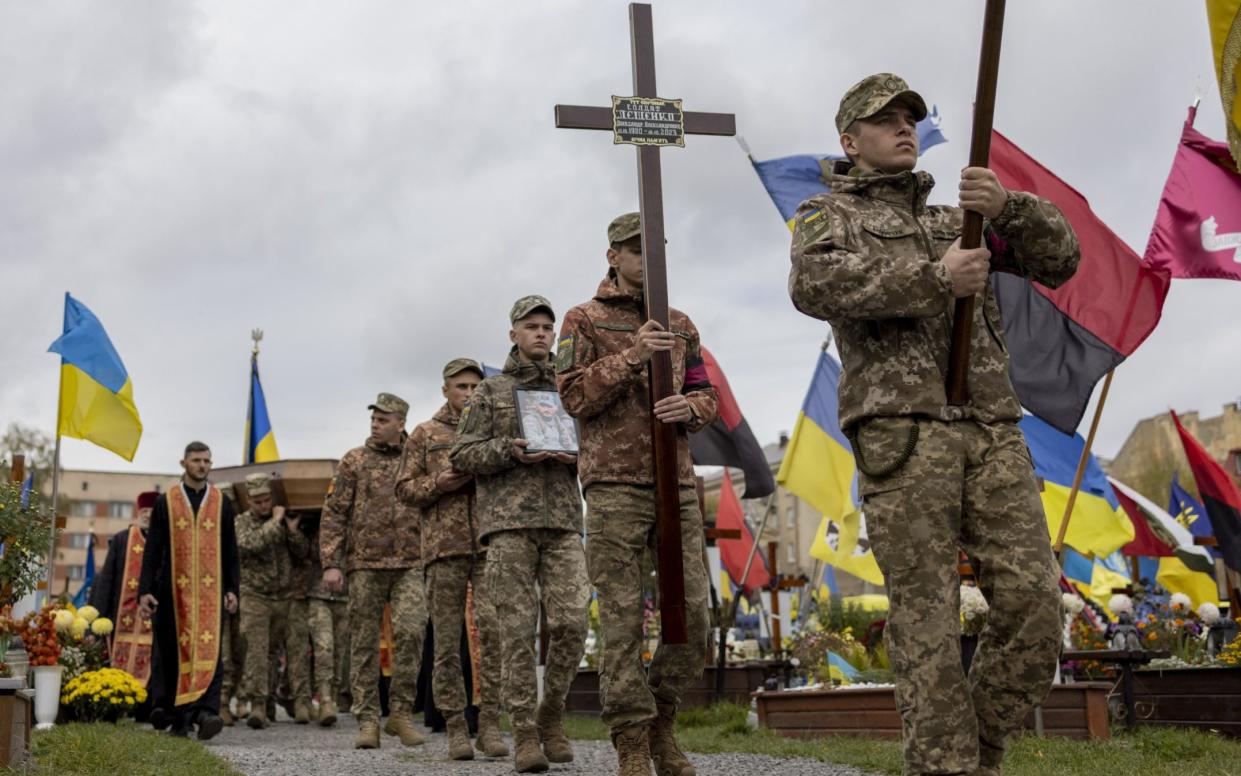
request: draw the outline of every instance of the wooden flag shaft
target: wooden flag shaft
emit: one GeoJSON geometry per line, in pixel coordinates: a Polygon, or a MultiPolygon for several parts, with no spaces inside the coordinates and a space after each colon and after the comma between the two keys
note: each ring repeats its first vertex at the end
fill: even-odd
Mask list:
{"type": "MultiPolygon", "coordinates": [[[[662,642],[681,645],[688,642],[682,551],[678,446],[678,426],[658,421],[651,413],[657,522],[656,531],[662,642]]],[[[644,272],[644,318],[658,322],[666,331],[670,328],[659,146],[639,144],[637,152],[644,272]]],[[[629,7],[634,97],[657,98],[651,5],[632,2],[629,7]]],[[[555,108],[556,127],[614,131],[612,108],[560,105],[555,108]]],[[[651,405],[674,394],[673,363],[669,352],[656,352],[651,359],[647,376],[651,405]]],[[[684,113],[684,134],[735,135],[735,118],[731,114],[684,113]]]]}
{"type": "MultiPolygon", "coordinates": [[[[1005,4],[1005,0],[987,0],[974,111],[969,160],[969,167],[988,167],[989,161],[1005,4]]],[[[955,303],[946,390],[948,404],[960,406],[969,402],[968,379],[972,325],[974,314],[974,296],[957,299],[955,303]]],[[[965,210],[960,246],[963,250],[982,247],[983,219],[981,214],[971,210],[965,210]]]]}
{"type": "Polygon", "coordinates": [[[1058,532],[1056,541],[1053,548],[1059,559],[1062,568],[1064,567],[1066,556],[1062,551],[1070,522],[1076,498],[1080,489],[1089,460],[1093,443],[1114,374],[1114,370],[1110,370],[1106,375],[1100,396],[1082,452],[1080,456],[1072,487],[1070,491],[1065,510],[1058,532]]]}

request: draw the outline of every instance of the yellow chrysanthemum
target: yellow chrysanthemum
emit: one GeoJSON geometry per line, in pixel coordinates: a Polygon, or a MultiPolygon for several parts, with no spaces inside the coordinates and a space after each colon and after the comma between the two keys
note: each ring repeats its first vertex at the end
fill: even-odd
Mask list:
{"type": "Polygon", "coordinates": [[[69,629],[69,633],[74,639],[79,640],[83,638],[89,626],[86,620],[79,618],[74,619],[69,629]]]}
{"type": "Polygon", "coordinates": [[[104,617],[100,617],[91,622],[90,627],[92,633],[99,636],[104,636],[113,632],[113,622],[108,618],[104,617]]]}
{"type": "Polygon", "coordinates": [[[77,616],[85,620],[88,624],[94,620],[99,616],[99,612],[94,606],[86,605],[77,610],[77,616]]]}

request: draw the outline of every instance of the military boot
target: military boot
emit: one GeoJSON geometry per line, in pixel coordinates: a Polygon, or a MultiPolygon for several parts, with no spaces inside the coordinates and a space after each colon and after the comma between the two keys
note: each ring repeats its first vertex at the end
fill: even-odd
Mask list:
{"type": "Polygon", "coordinates": [[[545,702],[539,705],[536,714],[536,720],[539,734],[547,759],[553,763],[565,763],[572,762],[574,758],[574,753],[566,734],[563,723],[563,708],[556,709],[545,702]]]}
{"type": "Polygon", "coordinates": [[[247,720],[247,725],[251,728],[257,730],[266,728],[270,725],[264,707],[256,704],[252,708],[247,720]]]}
{"type": "Polygon", "coordinates": [[[301,699],[295,700],[293,717],[296,724],[308,724],[310,720],[310,706],[308,702],[301,699]]]}
{"type": "Polygon", "coordinates": [[[380,736],[379,727],[377,721],[370,719],[359,720],[359,730],[354,742],[355,749],[376,749],[380,748],[380,736]]]}
{"type": "Polygon", "coordinates": [[[336,723],[338,712],[336,706],[330,696],[323,696],[324,699],[320,702],[318,718],[318,723],[324,727],[330,727],[336,723]]]}
{"type": "Polygon", "coordinates": [[[231,727],[235,725],[235,720],[227,705],[225,705],[221,708],[219,716],[226,727],[231,727]]]}
{"type": "Polygon", "coordinates": [[[412,718],[412,713],[407,709],[392,709],[384,728],[384,732],[390,735],[398,736],[402,744],[406,746],[418,746],[425,743],[425,735],[417,727],[412,718]]]}
{"type": "Polygon", "coordinates": [[[696,770],[678,747],[675,736],[676,706],[669,704],[659,704],[657,708],[657,716],[650,724],[648,730],[648,739],[651,758],[654,763],[657,776],[696,776],[696,770]]]}
{"type": "Polygon", "coordinates": [[[499,712],[495,709],[481,711],[479,715],[477,737],[474,745],[487,757],[507,757],[510,751],[500,735],[499,720],[499,712]]]}
{"type": "Polygon", "coordinates": [[[527,727],[514,729],[515,752],[514,757],[514,769],[519,773],[546,772],[549,767],[549,762],[541,748],[538,727],[527,727]]]}
{"type": "Polygon", "coordinates": [[[652,776],[651,763],[651,754],[649,746],[647,727],[642,725],[632,725],[612,734],[612,740],[618,756],[618,776],[652,776]]]}
{"type": "Polygon", "coordinates": [[[474,759],[473,747],[470,740],[468,724],[462,712],[455,712],[446,718],[446,727],[448,742],[448,759],[454,761],[474,759]]]}

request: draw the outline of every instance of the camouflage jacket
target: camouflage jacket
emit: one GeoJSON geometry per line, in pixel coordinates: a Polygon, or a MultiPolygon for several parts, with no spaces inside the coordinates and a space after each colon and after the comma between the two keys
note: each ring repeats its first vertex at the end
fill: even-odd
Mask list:
{"type": "Polygon", "coordinates": [[[575,466],[549,459],[533,464],[520,464],[512,457],[512,443],[520,434],[514,392],[516,388],[555,390],[555,375],[550,363],[518,362],[515,348],[507,361],[502,374],[487,378],[478,386],[464,412],[450,455],[451,462],[456,468],[476,474],[478,515],[480,538],[484,543],[490,534],[506,530],[543,528],[560,529],[581,533],[583,529],[582,504],[575,466]]]}
{"type": "MultiPolygon", "coordinates": [[[[861,419],[878,416],[921,416],[942,420],[973,419],[984,422],[1018,421],[1023,412],[1009,380],[1008,357],[999,307],[989,285],[975,305],[968,380],[969,404],[957,408],[946,403],[945,384],[954,306],[950,272],[939,260],[961,232],[964,211],[954,206],[927,206],[926,199],[935,182],[928,173],[862,174],[839,162],[826,180],[833,190],[802,202],[795,218],[789,291],[793,303],[802,313],[831,322],[841,356],[842,372],[839,387],[839,417],[841,428],[850,434],[861,419]]],[[[1076,270],[1080,252],[1075,234],[1062,213],[1052,203],[1027,193],[1011,192],[1001,215],[987,227],[986,243],[992,252],[992,270],[1014,273],[1054,288],[1068,280],[1076,270]]]]}
{"type": "Polygon", "coordinates": [[[456,491],[444,493],[437,488],[435,481],[438,474],[451,467],[449,455],[460,416],[446,403],[431,419],[416,426],[410,434],[405,446],[401,470],[396,485],[398,497],[407,504],[421,510],[423,525],[423,562],[428,563],[441,558],[469,555],[480,551],[478,527],[474,514],[475,500],[475,485],[472,481],[456,491]]]}
{"type": "Polygon", "coordinates": [[[413,567],[421,563],[421,522],[417,511],[399,502],[396,496],[395,481],[400,465],[405,438],[403,433],[399,444],[388,446],[369,439],[365,444],[346,453],[340,461],[324,504],[320,526],[320,547],[323,567],[350,571],[358,569],[400,569],[413,567]]]}
{"type": "Polygon", "coordinates": [[[236,521],[237,547],[241,571],[240,590],[241,594],[271,599],[283,599],[295,597],[293,567],[294,563],[305,559],[309,552],[309,544],[301,531],[288,531],[284,520],[272,517],[262,518],[250,510],[239,515],[236,521]]]}
{"type": "MultiPolygon", "coordinates": [[[[564,317],[556,362],[558,388],[567,413],[579,419],[581,430],[579,469],[583,487],[596,483],[615,483],[654,486],[654,473],[651,406],[646,366],[634,356],[635,331],[643,324],[642,301],[621,291],[610,276],[601,281],[594,299],[569,310],[564,317]]],[[[669,321],[677,340],[672,356],[675,390],[685,394],[693,411],[694,419],[678,428],[678,460],[681,485],[693,486],[694,477],[687,435],[713,422],[717,414],[717,395],[708,380],[700,352],[699,333],[685,313],[671,309],[669,321]]]]}
{"type": "Polygon", "coordinates": [[[307,598],[331,601],[347,602],[348,598],[347,580],[342,590],[334,592],[327,589],[322,580],[323,569],[321,561],[320,544],[320,534],[316,534],[314,538],[309,541],[310,549],[308,564],[310,568],[309,577],[310,585],[307,592],[307,598]]]}

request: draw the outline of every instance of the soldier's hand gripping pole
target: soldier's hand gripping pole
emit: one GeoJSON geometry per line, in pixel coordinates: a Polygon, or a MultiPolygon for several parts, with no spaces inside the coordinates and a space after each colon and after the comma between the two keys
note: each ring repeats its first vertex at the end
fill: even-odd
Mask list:
{"type": "MultiPolygon", "coordinates": [[[[1005,0],[987,0],[986,6],[968,166],[975,167],[988,167],[999,64],[1005,0]]],[[[964,405],[968,400],[969,351],[974,313],[974,296],[956,299],[946,386],[947,400],[950,405],[964,405]]],[[[978,212],[965,210],[960,247],[965,250],[982,246],[983,216],[978,212]]]]}

